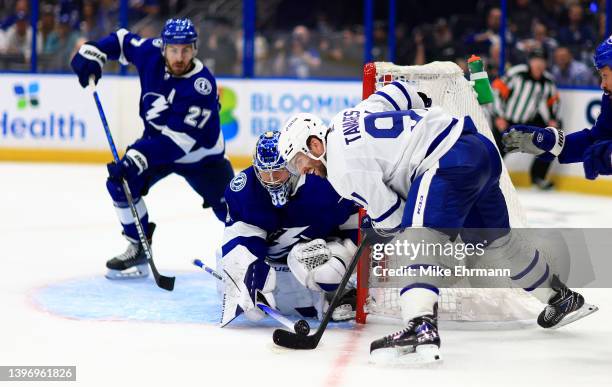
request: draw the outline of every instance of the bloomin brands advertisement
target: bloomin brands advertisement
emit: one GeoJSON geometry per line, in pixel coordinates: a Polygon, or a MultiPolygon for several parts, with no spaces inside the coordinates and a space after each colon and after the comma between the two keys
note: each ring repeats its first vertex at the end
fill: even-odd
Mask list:
{"type": "Polygon", "coordinates": [[[356,81],[308,81],[286,80],[249,80],[223,79],[218,80],[221,108],[221,123],[226,142],[227,153],[231,156],[251,157],[258,136],[268,130],[280,130],[287,119],[296,113],[306,112],[314,114],[322,118],[325,122],[329,122],[334,115],[341,110],[356,105],[361,99],[361,83],[356,81]]]}

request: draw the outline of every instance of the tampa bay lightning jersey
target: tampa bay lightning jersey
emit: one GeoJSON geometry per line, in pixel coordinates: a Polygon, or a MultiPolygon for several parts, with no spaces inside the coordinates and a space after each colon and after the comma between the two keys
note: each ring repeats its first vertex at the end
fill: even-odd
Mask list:
{"type": "Polygon", "coordinates": [[[141,90],[139,113],[145,127],[143,137],[132,146],[147,157],[149,166],[157,164],[177,163],[186,164],[204,160],[211,161],[223,158],[224,152],[224,141],[220,130],[219,105],[216,83],[212,73],[195,57],[193,70],[181,76],[175,76],[167,71],[164,58],[161,51],[162,43],[161,39],[145,39],[122,28],[95,44],[112,59],[124,64],[132,63],[137,68],[140,80],[141,90]]]}
{"type": "Polygon", "coordinates": [[[286,205],[280,209],[274,206],[267,191],[258,180],[253,167],[249,167],[235,176],[226,189],[225,196],[228,209],[222,249],[224,258],[238,246],[243,246],[239,249],[243,255],[245,247],[252,256],[243,258],[250,260],[269,258],[275,260],[283,261],[295,244],[319,238],[328,239],[333,237],[352,238],[356,243],[358,216],[358,209],[353,202],[340,197],[326,180],[314,175],[301,176],[286,205]]]}
{"type": "Polygon", "coordinates": [[[602,97],[601,106],[601,111],[594,125],[591,129],[586,129],[570,134],[565,137],[565,143],[562,151],[558,157],[559,162],[564,163],[571,163],[583,161],[583,154],[588,147],[598,141],[612,140],[612,106],[611,95],[604,93],[602,97]]]}

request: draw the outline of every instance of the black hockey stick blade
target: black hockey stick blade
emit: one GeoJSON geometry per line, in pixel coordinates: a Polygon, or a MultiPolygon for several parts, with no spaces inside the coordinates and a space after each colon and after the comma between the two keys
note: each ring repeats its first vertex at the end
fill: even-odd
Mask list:
{"type": "Polygon", "coordinates": [[[322,330],[320,335],[318,330],[314,335],[303,336],[286,330],[280,329],[276,329],[273,333],[273,340],[275,344],[286,348],[297,349],[306,349],[308,350],[316,348],[319,342],[322,335],[322,330]]]}
{"type": "Polygon", "coordinates": [[[361,242],[353,257],[351,262],[339,285],[329,306],[319,326],[314,334],[306,336],[298,334],[281,329],[276,329],[273,333],[273,339],[274,343],[285,348],[296,349],[315,349],[318,345],[325,330],[333,314],[333,310],[337,307],[346,286],[360,259],[368,244],[366,236],[361,242]]]}
{"type": "Polygon", "coordinates": [[[172,291],[174,289],[175,281],[175,277],[170,277],[162,275],[159,273],[152,259],[149,259],[149,264],[151,268],[156,284],[161,288],[168,291],[172,291]]]}
{"type": "Polygon", "coordinates": [[[168,291],[172,291],[174,289],[175,281],[175,277],[169,277],[161,275],[156,279],[156,281],[157,285],[161,288],[168,291]]]}

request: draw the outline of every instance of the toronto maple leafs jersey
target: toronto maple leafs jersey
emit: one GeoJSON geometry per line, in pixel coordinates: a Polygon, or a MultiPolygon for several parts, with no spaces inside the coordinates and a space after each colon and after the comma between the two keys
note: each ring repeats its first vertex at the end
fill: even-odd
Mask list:
{"type": "Polygon", "coordinates": [[[341,111],[332,119],[330,131],[327,137],[327,172],[330,183],[341,196],[354,200],[365,208],[377,228],[392,228],[399,227],[401,223],[406,199],[412,182],[430,168],[436,168],[439,159],[448,151],[461,135],[465,120],[471,123],[470,117],[454,118],[438,107],[409,110],[413,105],[410,99],[406,83],[397,81],[385,86],[353,108],[341,111]]]}
{"type": "Polygon", "coordinates": [[[120,30],[95,43],[110,58],[124,64],[132,63],[138,70],[141,88],[139,114],[144,123],[143,137],[132,146],[146,156],[149,167],[159,164],[178,163],[183,164],[221,159],[224,155],[224,141],[220,130],[219,107],[216,82],[212,74],[198,59],[194,58],[194,68],[182,76],[171,75],[167,70],[161,50],[162,44],[161,39],[145,39],[124,29],[120,30]]]}
{"type": "Polygon", "coordinates": [[[284,261],[294,244],[318,238],[329,239],[335,237],[352,239],[356,243],[358,216],[358,208],[352,201],[341,198],[326,180],[314,175],[309,175],[300,177],[286,205],[280,209],[274,206],[267,191],[258,180],[253,167],[249,167],[235,176],[227,188],[225,195],[228,211],[224,233],[222,251],[224,257],[233,254],[245,254],[251,256],[242,258],[249,261],[262,260],[267,257],[273,260],[284,261]]]}

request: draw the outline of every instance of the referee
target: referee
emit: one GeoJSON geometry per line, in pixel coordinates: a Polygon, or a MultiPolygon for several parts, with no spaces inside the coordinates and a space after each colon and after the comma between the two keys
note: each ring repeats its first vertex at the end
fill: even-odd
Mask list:
{"type": "MultiPolygon", "coordinates": [[[[509,127],[516,124],[522,124],[542,127],[549,126],[556,127],[560,126],[558,114],[559,97],[553,76],[546,69],[547,63],[544,51],[537,49],[530,53],[527,64],[522,64],[511,67],[503,77],[496,79],[493,83],[496,96],[494,104],[495,128],[494,135],[500,151],[504,156],[503,147],[501,143],[501,133],[509,127]]],[[[552,182],[546,177],[552,162],[540,160],[536,158],[531,165],[530,174],[532,183],[541,189],[549,189],[553,187],[552,182]]]]}

